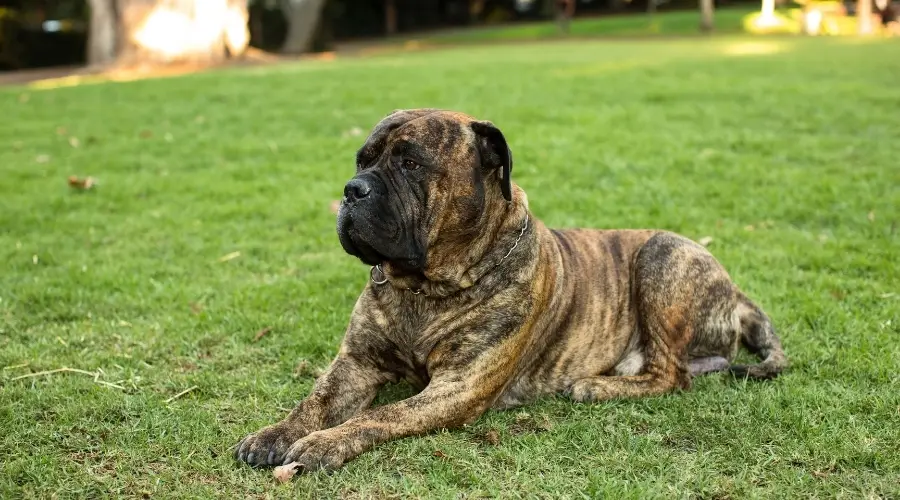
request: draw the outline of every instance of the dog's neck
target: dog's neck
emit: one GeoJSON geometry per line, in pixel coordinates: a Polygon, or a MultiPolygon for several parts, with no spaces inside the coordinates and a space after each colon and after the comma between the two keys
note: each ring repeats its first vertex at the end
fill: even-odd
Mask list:
{"type": "Polygon", "coordinates": [[[467,251],[448,252],[449,258],[448,262],[429,266],[424,273],[412,275],[399,272],[388,263],[371,268],[371,281],[374,286],[389,286],[401,292],[435,298],[447,297],[475,285],[486,275],[493,271],[505,260],[510,259],[517,250],[528,233],[533,230],[533,218],[527,207],[523,191],[517,190],[521,198],[517,198],[504,208],[503,216],[498,218],[498,222],[489,226],[483,233],[474,237],[468,243],[464,243],[467,251]]]}

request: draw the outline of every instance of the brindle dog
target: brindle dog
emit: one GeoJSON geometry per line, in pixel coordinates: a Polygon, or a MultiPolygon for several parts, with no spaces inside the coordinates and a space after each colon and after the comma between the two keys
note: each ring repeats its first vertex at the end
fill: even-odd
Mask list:
{"type": "Polygon", "coordinates": [[[308,395],[282,420],[246,437],[235,448],[236,459],[258,466],[297,462],[306,470],[334,469],[381,442],[472,422],[490,408],[506,409],[542,395],[562,393],[581,403],[619,398],[651,396],[690,388],[693,375],[724,370],[755,379],[773,378],[788,364],[769,317],[737,288],[721,265],[704,247],[672,232],[653,230],[548,229],[530,213],[525,193],[511,181],[512,155],[502,132],[491,123],[461,113],[436,109],[396,110],[377,124],[357,154],[356,174],[345,187],[336,229],[343,249],[371,267],[371,277],[355,305],[339,353],[308,395]],[[369,408],[381,385],[401,379],[407,379],[421,391],[406,400],[369,408]],[[730,365],[742,343],[762,361],[750,366],[730,365]]]}

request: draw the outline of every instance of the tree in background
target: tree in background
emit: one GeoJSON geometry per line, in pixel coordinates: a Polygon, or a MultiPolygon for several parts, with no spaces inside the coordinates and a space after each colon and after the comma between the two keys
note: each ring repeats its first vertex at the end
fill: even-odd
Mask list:
{"type": "Polygon", "coordinates": [[[714,28],[714,0],[699,0],[699,2],[701,17],[700,30],[704,32],[711,32],[714,28]]]}
{"type": "Polygon", "coordinates": [[[870,35],[874,32],[874,28],[872,20],[873,18],[873,11],[872,0],[858,0],[856,12],[858,35],[870,35]]]}
{"type": "Polygon", "coordinates": [[[574,15],[575,11],[575,0],[554,0],[556,16],[557,22],[561,32],[565,34],[569,34],[569,28],[570,22],[574,15]]]}
{"type": "Polygon", "coordinates": [[[322,14],[327,0],[280,0],[279,4],[285,16],[288,26],[287,36],[281,48],[281,52],[291,54],[299,54],[309,51],[313,43],[317,30],[322,19],[322,14]]]}

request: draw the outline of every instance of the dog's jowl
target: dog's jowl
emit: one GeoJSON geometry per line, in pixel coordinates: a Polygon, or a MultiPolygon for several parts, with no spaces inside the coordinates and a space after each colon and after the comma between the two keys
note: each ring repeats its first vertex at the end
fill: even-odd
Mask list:
{"type": "Polygon", "coordinates": [[[307,396],[283,420],[247,436],[235,447],[237,459],[257,466],[297,462],[306,470],[337,468],[380,442],[472,422],[490,408],[508,408],[545,394],[563,393],[580,402],[596,402],[614,398],[651,396],[690,387],[692,376],[722,370],[753,378],[773,378],[788,364],[769,317],[734,285],[726,271],[704,247],[672,232],[653,230],[550,229],[529,211],[526,194],[512,182],[513,156],[503,134],[494,124],[452,111],[419,109],[394,111],[376,125],[357,154],[356,175],[346,184],[337,222],[338,240],[345,251],[371,267],[370,278],[356,302],[338,354],[307,396]],[[369,407],[381,385],[404,378],[420,390],[410,398],[374,408],[369,407]],[[731,364],[741,344],[757,355],[761,362],[746,367],[731,364]]]}

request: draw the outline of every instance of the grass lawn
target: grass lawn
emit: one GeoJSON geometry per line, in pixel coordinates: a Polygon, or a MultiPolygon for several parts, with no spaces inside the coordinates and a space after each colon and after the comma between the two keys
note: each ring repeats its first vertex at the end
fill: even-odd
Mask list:
{"type": "MultiPolygon", "coordinates": [[[[599,16],[577,17],[570,23],[570,36],[581,37],[643,37],[660,35],[671,36],[699,36],[700,13],[696,10],[685,10],[667,11],[663,10],[652,16],[641,14],[625,14],[610,16],[599,16]]],[[[516,23],[493,26],[425,33],[420,36],[398,36],[395,40],[407,40],[411,38],[430,44],[478,43],[500,41],[517,41],[560,38],[558,26],[554,21],[539,21],[541,22],[516,23]]],[[[746,7],[718,8],[715,13],[715,29],[717,33],[738,33],[743,31],[743,20],[746,15],[759,10],[746,7]]]]}
{"type": "MultiPolygon", "coordinates": [[[[0,264],[0,497],[404,497],[484,496],[658,498],[871,498],[900,496],[900,265],[899,71],[897,42],[824,39],[768,40],[718,38],[657,42],[586,42],[477,48],[237,69],[170,79],[52,89],[0,88],[0,264]],[[340,250],[329,206],[352,174],[360,135],[394,107],[452,107],[492,120],[505,131],[517,159],[513,178],[527,191],[533,212],[551,226],[655,227],[713,239],[710,248],[746,292],[771,314],[794,365],[772,383],[745,383],[716,375],[699,379],[690,393],[583,406],[555,397],[507,412],[490,412],[468,428],[383,444],[333,474],[315,473],[278,486],[268,470],[254,470],[233,461],[228,449],[247,433],[276,420],[312,387],[313,377],[335,354],[353,304],[370,270],[340,250]],[[66,177],[94,175],[100,184],[89,193],[69,190],[66,177]],[[99,374],[63,373],[14,380],[23,375],[64,366],[99,374]],[[484,436],[493,429],[500,435],[497,444],[484,436]]],[[[383,391],[379,403],[411,395],[401,384],[383,391]]]]}

